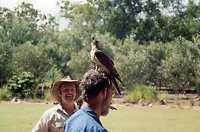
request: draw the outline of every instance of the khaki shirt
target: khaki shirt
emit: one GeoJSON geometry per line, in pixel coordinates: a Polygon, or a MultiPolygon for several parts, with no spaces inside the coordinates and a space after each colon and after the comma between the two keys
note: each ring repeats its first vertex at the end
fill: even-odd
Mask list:
{"type": "MultiPolygon", "coordinates": [[[[66,112],[62,107],[60,104],[50,109],[46,110],[36,125],[33,129],[32,132],[63,132],[64,126],[64,124],[69,117],[69,116],[66,112]]],[[[78,109],[75,104],[74,107],[75,105],[75,107],[74,111],[72,112],[74,112],[78,111],[78,109]]]]}

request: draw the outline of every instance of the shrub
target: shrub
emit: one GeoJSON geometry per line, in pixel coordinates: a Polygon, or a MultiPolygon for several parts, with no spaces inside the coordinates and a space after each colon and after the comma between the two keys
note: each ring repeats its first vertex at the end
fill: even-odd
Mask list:
{"type": "Polygon", "coordinates": [[[19,74],[19,76],[14,75],[10,81],[10,83],[8,87],[8,88],[11,92],[12,96],[16,96],[20,98],[34,97],[34,90],[33,85],[35,82],[33,74],[29,72],[21,72],[23,73],[19,74]]]}
{"type": "Polygon", "coordinates": [[[54,99],[51,93],[51,91],[46,91],[45,94],[45,96],[43,100],[46,101],[53,101],[54,99]]]}
{"type": "Polygon", "coordinates": [[[34,95],[34,97],[41,99],[42,99],[46,96],[45,95],[43,91],[36,91],[34,95]]]}
{"type": "Polygon", "coordinates": [[[168,93],[164,93],[166,92],[160,94],[160,99],[163,100],[168,100],[168,93]]]}
{"type": "Polygon", "coordinates": [[[10,92],[9,91],[7,87],[7,86],[4,85],[1,89],[0,87],[0,100],[9,101],[10,92]]]}
{"type": "Polygon", "coordinates": [[[145,100],[152,101],[156,100],[157,96],[156,95],[156,88],[150,86],[146,87],[148,86],[143,86],[142,89],[143,97],[145,100]]]}
{"type": "Polygon", "coordinates": [[[146,101],[154,101],[156,98],[156,88],[149,86],[141,85],[137,85],[135,86],[131,89],[129,94],[126,96],[125,97],[126,102],[133,103],[135,103],[142,99],[144,99],[146,101]]]}
{"type": "Polygon", "coordinates": [[[142,95],[141,91],[135,90],[136,91],[132,91],[126,96],[125,97],[126,102],[131,103],[137,103],[141,98],[142,100],[142,95]]]}

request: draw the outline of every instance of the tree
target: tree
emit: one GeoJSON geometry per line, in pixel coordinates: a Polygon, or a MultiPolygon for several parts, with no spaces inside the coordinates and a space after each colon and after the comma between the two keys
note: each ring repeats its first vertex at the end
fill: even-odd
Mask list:
{"type": "Polygon", "coordinates": [[[162,80],[160,72],[159,73],[160,69],[159,69],[160,67],[162,62],[166,59],[168,52],[169,48],[168,50],[167,46],[161,43],[157,43],[151,42],[149,46],[145,49],[147,54],[146,55],[147,58],[149,63],[148,67],[150,70],[148,71],[149,77],[147,79],[150,83],[151,81],[151,85],[157,85],[155,86],[161,87],[162,85],[162,80]]]}
{"type": "Polygon", "coordinates": [[[121,0],[123,1],[116,0],[112,1],[102,0],[100,1],[88,0],[84,3],[72,4],[69,2],[65,2],[65,6],[63,6],[62,11],[65,12],[65,17],[71,20],[70,26],[74,24],[73,20],[80,19],[84,20],[79,25],[85,25],[89,31],[93,31],[98,30],[102,33],[109,32],[117,38],[123,40],[130,35],[135,35],[134,40],[138,41],[142,44],[149,43],[149,41],[160,42],[169,42],[174,40],[180,36],[192,41],[192,38],[199,34],[199,4],[195,4],[195,2],[190,0],[188,4],[184,4],[184,0],[178,1],[180,0],[158,0],[160,1],[150,0],[142,1],[136,0],[132,1],[128,0],[121,0]],[[170,10],[167,13],[166,10],[170,10]]]}
{"type": "Polygon", "coordinates": [[[55,21],[55,17],[51,16],[52,15],[47,16],[42,14],[36,9],[34,9],[32,4],[23,2],[13,11],[11,11],[5,8],[0,8],[1,13],[0,16],[0,22],[1,20],[0,27],[1,27],[0,36],[2,36],[2,41],[17,46],[18,44],[22,44],[28,41],[35,45],[39,42],[46,42],[45,37],[50,36],[51,36],[49,40],[54,40],[55,42],[55,36],[56,36],[55,32],[57,27],[57,23],[55,21]]]}
{"type": "Polygon", "coordinates": [[[70,75],[74,78],[79,79],[77,80],[81,80],[81,79],[85,72],[86,72],[90,69],[92,68],[92,63],[90,59],[90,58],[89,54],[90,55],[88,50],[82,50],[77,53],[72,53],[72,57],[70,61],[69,60],[68,65],[71,70],[70,75]]]}
{"type": "Polygon", "coordinates": [[[199,89],[198,85],[199,83],[199,72],[198,68],[200,63],[200,56],[199,41],[196,41],[196,43],[194,43],[184,40],[180,41],[176,40],[178,41],[175,41],[175,44],[171,44],[171,48],[170,53],[166,58],[166,59],[161,62],[161,67],[160,65],[159,71],[163,80],[165,86],[168,87],[176,89],[188,89],[192,88],[199,89]]]}
{"type": "Polygon", "coordinates": [[[9,44],[0,42],[0,86],[5,83],[6,83],[6,80],[10,78],[12,74],[12,50],[13,46],[12,48],[9,44]]]}
{"type": "Polygon", "coordinates": [[[0,33],[0,41],[3,42],[9,42],[9,40],[7,36],[9,35],[9,29],[13,28],[12,27],[12,22],[14,18],[14,12],[10,11],[8,8],[4,8],[0,7],[0,30],[1,28],[0,33]]]}
{"type": "Polygon", "coordinates": [[[102,21],[101,30],[102,28],[103,32],[109,32],[117,38],[119,39],[123,39],[131,33],[132,29],[137,27],[138,22],[137,21],[137,17],[142,11],[142,3],[138,0],[131,1],[129,0],[121,0],[109,1],[105,0],[97,1],[88,0],[89,3],[98,10],[98,12],[101,17],[98,21],[102,21]]]}
{"type": "Polygon", "coordinates": [[[172,36],[172,40],[174,40],[178,37],[180,37],[185,38],[185,39],[190,41],[194,41],[193,38],[199,35],[200,31],[200,2],[196,3],[192,0],[189,0],[187,4],[183,4],[185,3],[183,1],[175,0],[161,0],[161,4],[162,3],[164,8],[173,9],[169,11],[172,15],[172,16],[167,23],[168,34],[172,36]]]}
{"type": "Polygon", "coordinates": [[[49,58],[47,52],[45,52],[45,47],[44,49],[43,45],[37,46],[32,45],[30,42],[27,42],[27,43],[19,45],[18,47],[14,48],[13,55],[13,62],[12,60],[13,70],[14,74],[18,74],[25,71],[27,72],[31,72],[34,76],[36,80],[37,77],[39,83],[40,83],[42,79],[49,70],[51,68],[52,62],[51,58],[49,58]]]}
{"type": "MultiPolygon", "coordinates": [[[[70,29],[73,30],[77,30],[79,28],[84,29],[84,32],[82,35],[87,36],[87,35],[95,33],[95,32],[100,29],[98,28],[101,23],[99,13],[98,15],[98,10],[93,6],[91,6],[91,4],[87,2],[82,3],[78,2],[71,3],[68,1],[62,1],[63,6],[61,6],[61,12],[62,12],[64,17],[70,21],[69,26],[70,29]]],[[[92,37],[91,35],[90,38],[92,37]]]]}

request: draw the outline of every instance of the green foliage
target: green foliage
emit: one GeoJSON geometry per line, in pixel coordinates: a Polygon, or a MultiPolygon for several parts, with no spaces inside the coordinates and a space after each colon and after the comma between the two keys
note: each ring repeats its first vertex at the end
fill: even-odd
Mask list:
{"type": "Polygon", "coordinates": [[[103,19],[103,24],[101,27],[104,32],[109,32],[113,35],[117,37],[119,39],[123,39],[130,34],[131,30],[137,26],[137,21],[136,16],[140,13],[142,12],[142,4],[139,0],[131,1],[127,0],[117,1],[106,1],[108,0],[95,1],[91,2],[93,1],[87,0],[91,3],[92,3],[91,5],[97,9],[99,14],[97,15],[101,16],[99,20],[102,21],[103,19]]]}
{"type": "Polygon", "coordinates": [[[1,11],[0,18],[0,29],[1,27],[0,35],[2,39],[1,40],[2,42],[6,42],[15,46],[22,44],[28,41],[32,43],[33,44],[37,44],[38,42],[42,42],[46,43],[47,41],[50,42],[50,40],[55,41],[56,35],[56,31],[57,23],[55,22],[55,18],[50,15],[48,16],[42,14],[36,9],[34,9],[32,4],[23,2],[17,7],[16,7],[14,11],[11,11],[8,9],[0,7],[0,13],[1,11]]]}
{"type": "Polygon", "coordinates": [[[131,85],[137,83],[142,83],[146,84],[149,77],[149,75],[148,71],[152,69],[149,68],[149,62],[146,56],[143,53],[145,52],[133,52],[129,51],[127,56],[123,55],[116,55],[115,58],[114,62],[123,62],[121,63],[115,63],[116,65],[117,70],[118,70],[120,75],[121,75],[124,85],[128,88],[130,88],[131,85]]]}
{"type": "Polygon", "coordinates": [[[18,74],[24,71],[25,71],[33,73],[34,77],[37,77],[39,83],[42,79],[42,77],[44,77],[46,73],[50,68],[50,66],[52,63],[51,58],[48,57],[48,53],[45,51],[45,47],[42,46],[44,45],[38,46],[31,45],[28,41],[27,43],[20,45],[17,47],[15,47],[13,54],[13,72],[16,74],[18,74]]]}
{"type": "Polygon", "coordinates": [[[127,0],[115,1],[111,1],[103,0],[99,1],[87,0],[87,2],[77,2],[71,3],[68,1],[62,1],[61,10],[65,17],[71,21],[70,27],[75,27],[77,21],[81,22],[78,25],[84,26],[87,31],[91,34],[97,30],[103,33],[108,32],[112,35],[121,40],[125,40],[127,36],[133,35],[135,40],[137,40],[141,44],[149,43],[149,41],[160,42],[164,43],[173,41],[178,37],[183,37],[188,40],[193,41],[193,37],[197,36],[200,32],[199,23],[199,12],[200,4],[193,1],[189,1],[188,4],[184,4],[186,1],[170,0],[158,0],[160,1],[151,0],[141,1],[137,0],[133,1],[127,0]]]}
{"type": "Polygon", "coordinates": [[[125,101],[129,103],[137,103],[141,98],[142,100],[142,95],[141,91],[136,91],[138,92],[130,92],[129,95],[125,96],[125,101]]]}
{"type": "Polygon", "coordinates": [[[167,46],[161,43],[150,43],[150,44],[146,49],[147,54],[147,58],[149,62],[149,65],[148,66],[150,70],[148,70],[149,75],[150,73],[148,80],[152,84],[157,86],[161,86],[162,84],[162,78],[159,76],[161,76],[159,72],[160,69],[159,68],[161,65],[161,61],[162,63],[163,59],[164,61],[167,55],[168,51],[167,46]]]}
{"type": "MultiPolygon", "coordinates": [[[[101,23],[99,20],[100,18],[98,10],[96,10],[95,6],[91,6],[91,3],[83,2],[75,2],[71,3],[68,1],[62,1],[62,5],[64,5],[60,7],[64,17],[68,19],[70,22],[69,26],[72,30],[72,32],[76,32],[76,30],[81,31],[79,30],[83,30],[82,32],[78,32],[75,34],[81,34],[81,36],[84,36],[84,38],[88,35],[90,35],[95,32],[96,29],[98,29],[100,23],[101,23]],[[81,33],[84,32],[84,34],[81,33]]],[[[79,35],[77,36],[78,38],[79,36],[79,35]]],[[[91,35],[90,38],[92,37],[91,35]]]]}
{"type": "Polygon", "coordinates": [[[46,91],[45,94],[43,101],[48,101],[46,102],[50,101],[54,101],[55,100],[53,96],[52,95],[51,91],[46,91]]]}
{"type": "Polygon", "coordinates": [[[199,41],[197,41],[194,43],[193,43],[186,41],[176,41],[176,44],[174,44],[170,53],[166,59],[162,61],[161,67],[160,67],[159,71],[161,74],[164,81],[165,86],[172,87],[176,89],[184,89],[194,87],[196,87],[198,83],[197,83],[199,72],[198,68],[200,63],[200,56],[199,41]]]}
{"type": "Polygon", "coordinates": [[[12,48],[9,44],[5,43],[1,43],[0,41],[0,87],[1,85],[2,84],[4,80],[6,80],[11,76],[12,68],[12,48]]]}
{"type": "Polygon", "coordinates": [[[54,66],[52,66],[50,70],[46,73],[45,79],[49,81],[49,83],[52,83],[58,81],[56,80],[60,80],[63,76],[62,72],[60,71],[62,70],[60,70],[54,66]]]}
{"type": "Polygon", "coordinates": [[[10,93],[7,86],[4,85],[1,89],[0,87],[0,100],[9,101],[10,93]]]}
{"type": "Polygon", "coordinates": [[[71,49],[65,48],[62,46],[57,45],[53,43],[51,43],[47,45],[42,45],[44,49],[44,53],[47,55],[47,59],[49,59],[49,64],[51,64],[48,69],[48,73],[46,73],[46,75],[47,79],[53,78],[50,80],[54,81],[53,76],[56,78],[57,78],[63,74],[65,74],[63,75],[69,74],[69,66],[68,68],[67,63],[71,58],[71,54],[70,50],[71,49]],[[52,73],[55,72],[57,73],[52,73]],[[53,75],[54,74],[56,75],[53,75]]]}
{"type": "Polygon", "coordinates": [[[170,33],[174,34],[174,36],[175,38],[179,36],[180,36],[186,39],[187,40],[194,41],[193,38],[194,37],[199,35],[200,29],[199,16],[200,18],[200,2],[197,3],[199,4],[194,4],[196,3],[192,0],[190,0],[187,5],[183,5],[180,1],[175,1],[174,4],[172,4],[174,7],[174,12],[176,15],[176,16],[172,18],[169,22],[169,27],[170,33]],[[176,3],[177,2],[179,3],[176,3]]]}
{"type": "Polygon", "coordinates": [[[136,83],[143,84],[147,84],[149,83],[148,80],[149,77],[151,72],[150,61],[148,60],[146,51],[145,51],[143,46],[139,45],[130,38],[124,41],[124,45],[120,46],[121,47],[116,47],[115,52],[115,59],[114,57],[115,66],[122,78],[123,82],[127,89],[131,88],[133,84],[138,84],[136,83]]]}
{"type": "Polygon", "coordinates": [[[164,92],[160,94],[160,99],[163,100],[168,100],[168,93],[166,92],[165,94],[164,92]]]}
{"type": "Polygon", "coordinates": [[[135,103],[142,99],[146,100],[147,101],[152,101],[156,100],[157,96],[156,95],[156,88],[154,87],[142,85],[135,85],[130,91],[130,93],[126,96],[125,97],[126,102],[133,103],[135,103]]]}
{"type": "Polygon", "coordinates": [[[12,96],[17,96],[21,98],[28,97],[33,97],[34,95],[34,89],[33,85],[35,82],[33,74],[29,72],[21,72],[23,73],[19,74],[19,76],[14,75],[10,81],[8,88],[11,92],[12,96]]]}
{"type": "Polygon", "coordinates": [[[92,64],[91,60],[90,59],[90,52],[87,50],[81,50],[81,51],[77,53],[73,53],[72,56],[71,60],[68,63],[68,65],[72,72],[71,71],[71,75],[74,76],[72,77],[78,79],[80,80],[84,74],[86,72],[93,67],[92,64]]]}

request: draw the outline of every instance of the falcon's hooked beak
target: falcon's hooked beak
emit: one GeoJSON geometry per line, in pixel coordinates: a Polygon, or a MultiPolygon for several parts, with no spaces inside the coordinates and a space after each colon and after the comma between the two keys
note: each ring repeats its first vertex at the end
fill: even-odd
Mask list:
{"type": "Polygon", "coordinates": [[[95,46],[99,41],[95,40],[93,36],[92,38],[92,42],[95,46]]]}
{"type": "Polygon", "coordinates": [[[92,50],[100,50],[99,45],[99,41],[94,39],[94,38],[93,36],[91,44],[92,50]]]}

